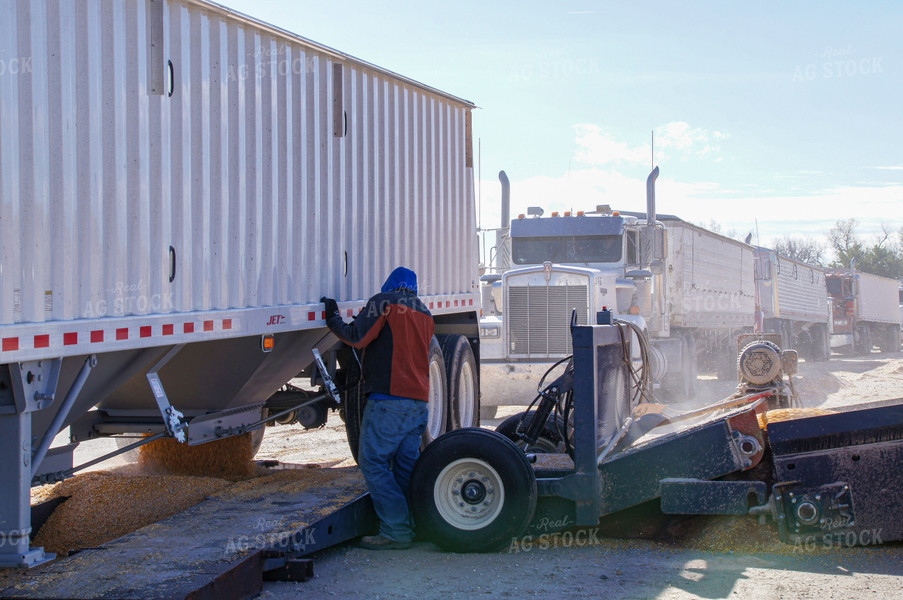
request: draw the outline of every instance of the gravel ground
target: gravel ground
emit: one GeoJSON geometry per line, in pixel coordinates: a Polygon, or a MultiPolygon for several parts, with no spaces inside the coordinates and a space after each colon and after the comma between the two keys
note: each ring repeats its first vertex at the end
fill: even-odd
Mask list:
{"type": "MultiPolygon", "coordinates": [[[[357,548],[352,542],[315,555],[315,579],[302,583],[266,583],[260,599],[339,596],[343,597],[444,599],[485,594],[507,597],[612,598],[724,598],[743,595],[758,598],[858,598],[897,599],[903,597],[903,543],[852,549],[797,548],[780,543],[771,524],[759,525],[750,518],[717,518],[681,526],[666,542],[607,538],[601,529],[575,530],[567,537],[491,554],[457,554],[444,552],[429,542],[418,542],[409,550],[375,552],[357,548]]],[[[903,353],[857,358],[836,358],[829,363],[802,363],[796,386],[805,407],[831,407],[903,397],[903,353]]],[[[352,465],[342,422],[335,413],[324,428],[307,432],[299,426],[269,428],[257,458],[327,467],[352,465]]],[[[702,377],[697,402],[701,404],[722,398],[733,391],[733,385],[702,377]]],[[[110,450],[116,442],[105,440],[82,445],[76,453],[78,462],[110,450]]],[[[496,418],[482,424],[491,428],[523,408],[503,405],[496,418]]],[[[132,457],[126,455],[100,466],[121,471],[132,457]]]]}
{"type": "MultiPolygon", "coordinates": [[[[780,543],[770,522],[760,526],[751,519],[718,517],[697,526],[702,530],[667,543],[595,537],[592,528],[566,542],[489,554],[457,554],[444,552],[429,542],[419,542],[406,551],[367,551],[348,544],[315,555],[315,579],[302,583],[266,583],[260,600],[280,600],[307,595],[314,597],[420,598],[426,600],[492,595],[501,597],[646,599],[731,598],[843,599],[858,598],[897,600],[903,596],[903,544],[897,543],[861,548],[792,547],[780,543]]],[[[903,354],[875,354],[867,358],[835,358],[827,363],[801,363],[796,386],[804,406],[825,408],[903,397],[903,354]]],[[[323,459],[335,460],[348,451],[342,446],[344,431],[337,419],[332,419],[326,428],[315,433],[323,459]]],[[[260,454],[287,461],[299,446],[282,440],[288,437],[301,441],[313,432],[293,435],[277,428],[268,433],[260,454]]],[[[698,404],[722,398],[733,391],[733,385],[710,378],[700,379],[698,404]]],[[[521,408],[503,405],[497,418],[483,424],[492,427],[521,408]]]]}

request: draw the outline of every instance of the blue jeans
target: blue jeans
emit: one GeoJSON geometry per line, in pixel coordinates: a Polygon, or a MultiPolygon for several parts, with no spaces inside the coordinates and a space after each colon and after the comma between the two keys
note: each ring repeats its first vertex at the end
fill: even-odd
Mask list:
{"type": "Polygon", "coordinates": [[[413,520],[410,513],[409,505],[411,472],[418,457],[422,434],[426,428],[428,416],[428,404],[424,401],[409,399],[370,399],[365,407],[362,423],[359,452],[359,463],[380,521],[379,535],[400,542],[410,542],[413,538],[413,520]]]}

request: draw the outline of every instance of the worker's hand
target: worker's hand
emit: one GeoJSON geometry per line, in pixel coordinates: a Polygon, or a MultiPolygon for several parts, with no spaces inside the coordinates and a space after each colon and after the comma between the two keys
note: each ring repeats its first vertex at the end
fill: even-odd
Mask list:
{"type": "Polygon", "coordinates": [[[326,319],[328,319],[339,312],[338,306],[336,300],[332,298],[324,297],[319,300],[324,304],[326,316],[326,319]]]}

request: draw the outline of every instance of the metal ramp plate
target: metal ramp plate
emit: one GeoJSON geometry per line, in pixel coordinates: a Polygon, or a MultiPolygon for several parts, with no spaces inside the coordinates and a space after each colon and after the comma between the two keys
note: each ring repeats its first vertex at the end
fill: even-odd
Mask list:
{"type": "Polygon", "coordinates": [[[280,478],[278,470],[266,477],[237,484],[174,516],[110,542],[99,548],[86,549],[37,569],[14,574],[9,587],[0,591],[0,599],[155,599],[164,600],[249,598],[261,590],[262,576],[273,548],[301,555],[371,532],[375,521],[364,481],[357,468],[319,469],[324,475],[315,485],[308,487],[280,478]]]}

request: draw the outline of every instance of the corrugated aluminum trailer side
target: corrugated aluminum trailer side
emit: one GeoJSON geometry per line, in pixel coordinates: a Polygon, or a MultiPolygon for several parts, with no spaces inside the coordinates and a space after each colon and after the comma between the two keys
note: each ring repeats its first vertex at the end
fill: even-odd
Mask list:
{"type": "Polygon", "coordinates": [[[858,282],[858,291],[854,286],[854,292],[857,296],[856,319],[878,323],[897,323],[899,316],[899,281],[863,272],[857,272],[855,277],[858,282]]]}
{"type": "Polygon", "coordinates": [[[755,250],[755,275],[759,304],[763,314],[765,331],[780,333],[785,347],[798,349],[804,357],[816,360],[827,360],[831,355],[830,345],[829,308],[825,274],[825,269],[779,255],[773,250],[757,246],[755,250]]]}
{"type": "Polygon", "coordinates": [[[0,479],[17,483],[0,491],[0,563],[32,564],[43,556],[27,551],[27,485],[35,475],[59,465],[32,465],[32,444],[77,421],[88,437],[99,432],[92,419],[103,421],[105,435],[154,417],[162,423],[159,392],[187,417],[260,404],[311,362],[311,347],[331,347],[318,297],[335,296],[349,317],[375,292],[393,267],[404,264],[419,273],[421,296],[433,312],[438,333],[477,339],[478,288],[470,115],[473,104],[203,0],[60,1],[0,0],[0,56],[7,67],[0,82],[0,479]],[[261,335],[275,335],[275,350],[261,352],[261,335]],[[152,391],[147,375],[161,359],[158,384],[152,391]]]}
{"type": "Polygon", "coordinates": [[[826,323],[828,319],[827,293],[825,283],[825,269],[783,256],[779,256],[775,251],[764,248],[757,248],[755,253],[757,262],[756,269],[757,290],[759,295],[760,305],[765,317],[826,323]]]}
{"type": "Polygon", "coordinates": [[[753,271],[753,250],[751,246],[679,220],[668,220],[667,224],[668,234],[668,296],[671,306],[671,327],[718,329],[732,329],[752,326],[755,303],[753,271]]]}

